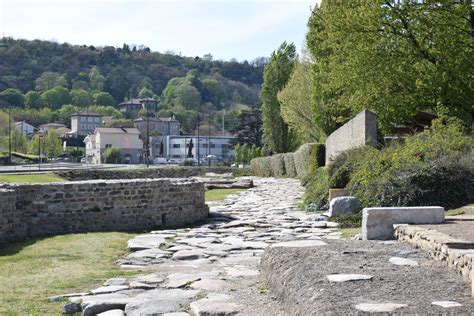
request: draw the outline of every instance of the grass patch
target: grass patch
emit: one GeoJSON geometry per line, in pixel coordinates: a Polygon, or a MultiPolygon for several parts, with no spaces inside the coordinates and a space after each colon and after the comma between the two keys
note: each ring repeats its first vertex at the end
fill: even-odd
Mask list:
{"type": "Polygon", "coordinates": [[[465,211],[463,207],[460,208],[449,210],[445,212],[445,216],[452,216],[461,215],[465,213],[465,211]]]}
{"type": "Polygon", "coordinates": [[[62,182],[66,181],[66,180],[53,173],[42,173],[38,174],[0,174],[0,182],[13,183],[43,183],[58,182],[62,182]]]}
{"type": "Polygon", "coordinates": [[[246,189],[213,189],[215,190],[210,190],[206,191],[205,196],[205,200],[208,201],[219,201],[224,200],[227,196],[232,194],[236,194],[245,190],[246,189]]]}
{"type": "Polygon", "coordinates": [[[98,287],[108,278],[125,275],[132,275],[138,272],[122,271],[114,262],[121,256],[127,253],[127,241],[135,235],[127,233],[108,232],[104,233],[92,233],[64,235],[30,240],[10,244],[0,251],[0,315],[61,315],[61,304],[49,301],[47,297],[55,295],[76,292],[80,292],[98,287]]]}
{"type": "Polygon", "coordinates": [[[344,215],[337,215],[330,218],[331,221],[336,222],[340,224],[339,227],[342,228],[354,228],[361,227],[362,225],[362,211],[359,212],[354,214],[344,215]]]}
{"type": "Polygon", "coordinates": [[[353,236],[362,232],[362,228],[360,227],[354,227],[352,228],[343,228],[339,229],[340,234],[341,232],[341,237],[347,239],[353,236]]]}

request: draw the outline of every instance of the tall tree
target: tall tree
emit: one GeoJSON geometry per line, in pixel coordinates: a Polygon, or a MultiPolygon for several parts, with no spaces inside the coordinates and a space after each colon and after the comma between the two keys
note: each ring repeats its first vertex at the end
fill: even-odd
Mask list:
{"type": "Polygon", "coordinates": [[[281,115],[281,110],[280,103],[277,97],[278,92],[282,90],[287,83],[294,68],[296,55],[294,43],[288,44],[284,41],[279,48],[271,54],[269,61],[265,66],[264,71],[264,80],[260,94],[262,102],[263,126],[263,133],[264,139],[270,150],[274,152],[281,153],[291,151],[294,147],[294,133],[288,127],[281,115]]]}
{"type": "Polygon", "coordinates": [[[230,131],[237,135],[237,142],[243,144],[255,145],[259,148],[262,144],[262,115],[259,109],[254,108],[247,110],[242,110],[238,116],[237,121],[232,127],[230,131]]]}

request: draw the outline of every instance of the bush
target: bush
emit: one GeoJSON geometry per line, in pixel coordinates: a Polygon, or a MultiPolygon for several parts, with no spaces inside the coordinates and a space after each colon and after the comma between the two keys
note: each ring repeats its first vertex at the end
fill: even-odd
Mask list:
{"type": "Polygon", "coordinates": [[[270,158],[272,173],[272,174],[277,177],[281,177],[286,175],[285,164],[284,158],[284,154],[276,154],[268,158],[270,158]]]}
{"type": "Polygon", "coordinates": [[[313,172],[306,177],[303,182],[304,182],[306,189],[305,195],[304,202],[308,209],[313,210],[319,210],[328,205],[329,191],[327,167],[322,167],[313,170],[313,172]]]}
{"type": "Polygon", "coordinates": [[[105,162],[106,163],[116,164],[121,163],[121,152],[120,148],[114,147],[109,148],[105,149],[104,154],[103,153],[105,162]]]}
{"type": "Polygon", "coordinates": [[[309,171],[310,160],[311,150],[312,146],[316,144],[313,143],[307,143],[309,144],[304,144],[300,146],[298,150],[294,152],[294,160],[297,177],[301,179],[305,178],[308,175],[309,171]]]}
{"type": "Polygon", "coordinates": [[[285,168],[286,174],[289,177],[294,178],[297,176],[296,169],[294,161],[294,157],[293,153],[286,153],[288,154],[283,154],[285,168]]]}
{"type": "Polygon", "coordinates": [[[310,151],[309,172],[310,173],[316,168],[322,167],[325,166],[325,157],[326,149],[324,144],[313,144],[311,147],[310,151]]]}
{"type": "Polygon", "coordinates": [[[358,169],[360,164],[366,159],[370,159],[369,156],[378,154],[378,150],[371,147],[363,147],[354,149],[345,152],[336,157],[328,166],[329,186],[331,188],[345,188],[349,182],[353,173],[358,169]]]}
{"type": "Polygon", "coordinates": [[[251,164],[251,170],[253,175],[263,177],[272,177],[273,175],[272,167],[271,162],[271,157],[262,157],[258,158],[252,159],[251,164]]]}

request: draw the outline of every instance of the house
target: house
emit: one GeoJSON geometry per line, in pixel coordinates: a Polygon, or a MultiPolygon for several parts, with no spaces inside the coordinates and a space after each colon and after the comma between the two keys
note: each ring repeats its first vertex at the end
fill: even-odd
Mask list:
{"type": "Polygon", "coordinates": [[[55,131],[60,128],[67,128],[67,126],[63,124],[53,123],[49,123],[45,124],[39,125],[39,129],[41,133],[45,133],[49,131],[50,130],[55,130],[55,131]]]}
{"type": "Polygon", "coordinates": [[[102,116],[99,114],[91,112],[79,112],[71,115],[71,127],[72,133],[79,135],[86,135],[94,133],[95,129],[102,126],[102,116]]]}
{"type": "Polygon", "coordinates": [[[134,120],[133,121],[134,126],[139,130],[143,140],[146,136],[148,131],[148,135],[156,135],[156,131],[162,136],[175,135],[179,135],[179,131],[180,125],[178,121],[173,117],[141,117],[134,120]]]}
{"type": "Polygon", "coordinates": [[[35,131],[35,127],[25,121],[20,121],[22,122],[15,122],[15,128],[24,135],[30,138],[32,137],[35,131]]]}
{"type": "Polygon", "coordinates": [[[163,144],[163,155],[160,156],[161,142],[154,142],[151,147],[151,155],[157,157],[163,156],[169,159],[175,159],[182,160],[188,157],[189,149],[192,140],[192,148],[191,150],[192,158],[198,158],[203,159],[210,155],[215,156],[220,160],[225,161],[231,161],[235,156],[235,151],[232,142],[237,137],[229,136],[202,136],[198,137],[194,135],[170,135],[162,138],[163,144]]]}
{"type": "Polygon", "coordinates": [[[86,149],[86,163],[99,164],[105,163],[104,156],[104,151],[108,148],[116,147],[120,149],[121,153],[121,162],[128,164],[136,164],[141,162],[143,147],[143,141],[139,138],[140,132],[135,128],[109,128],[97,127],[94,134],[89,135],[85,137],[84,141],[86,149]]]}
{"type": "Polygon", "coordinates": [[[145,98],[143,99],[131,99],[125,102],[119,103],[119,110],[124,114],[125,118],[130,119],[134,119],[138,117],[140,110],[144,109],[150,112],[156,113],[157,101],[152,98],[145,98]]]}

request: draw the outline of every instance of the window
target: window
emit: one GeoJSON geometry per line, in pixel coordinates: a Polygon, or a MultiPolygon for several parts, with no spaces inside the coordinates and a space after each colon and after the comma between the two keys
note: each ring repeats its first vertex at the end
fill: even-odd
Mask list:
{"type": "Polygon", "coordinates": [[[81,124],[81,130],[87,129],[86,128],[86,124],[81,124]]]}
{"type": "Polygon", "coordinates": [[[88,117],[87,120],[88,122],[92,122],[93,121],[93,117],[88,117]]]}
{"type": "Polygon", "coordinates": [[[80,118],[81,122],[85,122],[86,120],[86,118],[84,117],[82,117],[80,118]]]}
{"type": "Polygon", "coordinates": [[[180,148],[181,147],[180,144],[173,144],[173,148],[180,148]]]}
{"type": "Polygon", "coordinates": [[[210,148],[216,148],[216,144],[212,143],[210,144],[210,148]]]}
{"type": "Polygon", "coordinates": [[[207,143],[203,143],[205,144],[202,144],[203,149],[204,148],[208,148],[208,144],[207,143]]]}
{"type": "Polygon", "coordinates": [[[100,122],[100,118],[98,117],[96,117],[95,120],[96,123],[99,123],[100,122]]]}
{"type": "Polygon", "coordinates": [[[107,148],[111,148],[112,146],[112,144],[106,144],[105,146],[106,150],[107,148]]]}

